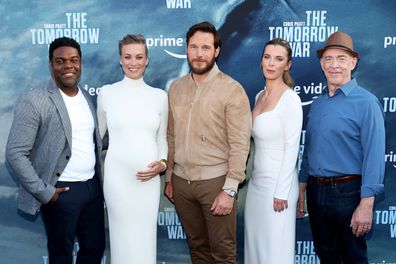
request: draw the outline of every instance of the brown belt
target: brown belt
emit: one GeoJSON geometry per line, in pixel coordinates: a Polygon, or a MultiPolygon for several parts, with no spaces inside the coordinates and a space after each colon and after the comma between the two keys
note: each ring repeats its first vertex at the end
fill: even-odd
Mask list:
{"type": "Polygon", "coordinates": [[[344,175],[346,176],[334,177],[317,177],[311,176],[310,179],[314,182],[320,185],[329,185],[333,184],[344,183],[356,180],[361,180],[361,175],[344,175]]]}

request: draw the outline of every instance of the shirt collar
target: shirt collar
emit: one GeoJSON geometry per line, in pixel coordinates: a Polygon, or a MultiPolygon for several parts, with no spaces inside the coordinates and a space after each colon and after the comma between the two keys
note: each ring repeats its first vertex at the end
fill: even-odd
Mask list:
{"type": "MultiPolygon", "coordinates": [[[[345,96],[348,96],[351,92],[357,85],[357,82],[355,78],[354,78],[339,88],[337,90],[335,94],[338,93],[338,90],[342,91],[345,96]]],[[[330,93],[329,92],[327,85],[324,89],[325,94],[326,93],[330,93]]]]}

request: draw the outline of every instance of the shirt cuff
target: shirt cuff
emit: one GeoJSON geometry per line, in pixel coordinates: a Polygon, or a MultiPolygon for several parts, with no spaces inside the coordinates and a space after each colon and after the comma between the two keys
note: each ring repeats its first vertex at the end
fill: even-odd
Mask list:
{"type": "Polygon", "coordinates": [[[309,176],[307,173],[304,173],[300,172],[299,176],[298,180],[299,178],[299,182],[306,183],[308,182],[309,176]]]}
{"type": "Polygon", "coordinates": [[[226,180],[224,184],[222,189],[224,190],[225,189],[231,189],[236,191],[238,190],[239,182],[237,179],[233,179],[233,178],[226,177],[226,180]]]}
{"type": "Polygon", "coordinates": [[[371,184],[369,185],[362,185],[361,188],[361,198],[364,198],[378,195],[384,192],[384,185],[382,184],[371,184]]]}

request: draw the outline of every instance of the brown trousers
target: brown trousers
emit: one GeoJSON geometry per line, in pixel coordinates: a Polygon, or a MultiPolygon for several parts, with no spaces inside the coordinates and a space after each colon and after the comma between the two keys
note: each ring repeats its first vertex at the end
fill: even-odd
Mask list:
{"type": "Polygon", "coordinates": [[[231,214],[226,216],[214,216],[210,209],[217,195],[222,191],[222,187],[225,181],[225,176],[218,177],[210,180],[195,181],[189,182],[173,174],[172,177],[172,182],[175,206],[187,237],[189,247],[193,264],[236,264],[236,198],[231,214]]]}

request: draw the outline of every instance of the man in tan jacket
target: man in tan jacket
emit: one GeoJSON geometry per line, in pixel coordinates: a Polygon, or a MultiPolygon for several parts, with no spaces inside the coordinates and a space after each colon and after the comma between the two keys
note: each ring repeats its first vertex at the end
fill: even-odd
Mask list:
{"type": "Polygon", "coordinates": [[[236,263],[236,197],[238,186],[245,178],[246,161],[249,149],[251,126],[251,117],[249,100],[242,86],[236,81],[219,70],[215,62],[220,52],[220,38],[214,26],[208,22],[202,22],[191,27],[186,35],[188,61],[192,72],[173,82],[169,91],[168,153],[168,169],[166,175],[165,195],[174,203],[187,237],[193,264],[223,263],[236,263]]]}

